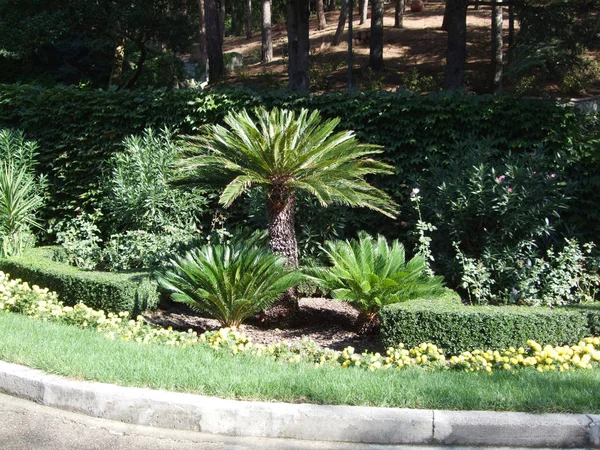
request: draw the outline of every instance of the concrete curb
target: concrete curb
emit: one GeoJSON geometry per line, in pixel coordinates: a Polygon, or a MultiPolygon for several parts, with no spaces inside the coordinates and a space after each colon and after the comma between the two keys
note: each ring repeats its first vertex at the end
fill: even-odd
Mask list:
{"type": "Polygon", "coordinates": [[[173,429],[199,431],[218,435],[292,439],[390,445],[433,445],[531,447],[600,447],[600,415],[540,414],[501,412],[467,412],[295,404],[238,401],[195,395],[70,380],[25,367],[0,361],[0,391],[42,404],[96,417],[134,424],[173,429]]]}

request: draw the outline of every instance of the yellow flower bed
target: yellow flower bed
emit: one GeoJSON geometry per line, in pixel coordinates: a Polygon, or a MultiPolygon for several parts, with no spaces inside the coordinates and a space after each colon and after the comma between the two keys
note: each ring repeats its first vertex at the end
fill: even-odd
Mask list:
{"type": "Polygon", "coordinates": [[[51,320],[96,330],[107,338],[133,341],[142,344],[163,344],[182,348],[191,345],[204,345],[217,351],[226,351],[233,355],[244,353],[259,357],[266,357],[291,363],[309,362],[317,367],[327,364],[340,366],[344,368],[361,368],[369,371],[399,369],[414,366],[443,370],[456,369],[471,372],[483,372],[492,373],[498,370],[511,371],[524,368],[532,368],[540,372],[553,371],[561,372],[576,369],[593,369],[600,361],[600,337],[590,337],[572,346],[543,346],[531,339],[525,347],[500,350],[474,350],[447,358],[441,349],[429,342],[407,350],[401,343],[397,348],[389,348],[385,354],[366,352],[359,354],[350,346],[340,352],[320,347],[308,339],[296,344],[284,342],[266,345],[252,343],[248,337],[238,329],[226,328],[199,335],[190,329],[186,332],[175,331],[170,327],[166,329],[149,324],[140,315],[134,320],[128,318],[127,311],[116,314],[93,309],[81,303],[73,307],[65,306],[60,302],[56,293],[16,280],[11,280],[7,274],[0,272],[0,310],[25,314],[39,320],[51,320]]]}

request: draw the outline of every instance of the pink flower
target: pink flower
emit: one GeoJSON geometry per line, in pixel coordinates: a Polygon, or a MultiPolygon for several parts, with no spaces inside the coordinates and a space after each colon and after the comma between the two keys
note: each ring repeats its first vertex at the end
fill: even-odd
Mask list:
{"type": "Polygon", "coordinates": [[[505,175],[500,175],[497,179],[497,180],[500,184],[505,178],[505,175]]]}
{"type": "Polygon", "coordinates": [[[510,187],[506,190],[510,193],[512,193],[513,189],[512,191],[512,187],[511,189],[510,187]]]}
{"type": "Polygon", "coordinates": [[[555,178],[556,176],[555,172],[554,174],[553,172],[551,175],[551,178],[555,178]]]}

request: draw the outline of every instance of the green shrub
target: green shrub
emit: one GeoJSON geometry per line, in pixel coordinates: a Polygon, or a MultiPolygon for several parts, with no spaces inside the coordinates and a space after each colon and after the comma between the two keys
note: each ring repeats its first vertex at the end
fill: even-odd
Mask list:
{"type": "Polygon", "coordinates": [[[462,306],[455,293],[452,297],[438,300],[420,299],[386,307],[380,313],[382,340],[385,346],[396,347],[401,342],[409,348],[422,342],[430,342],[442,348],[449,354],[456,354],[478,348],[497,350],[504,348],[526,346],[526,342],[531,339],[554,345],[576,342],[590,334],[586,317],[580,312],[575,310],[525,307],[462,306]]]}
{"type": "Polygon", "coordinates": [[[86,271],[52,260],[55,249],[50,247],[41,247],[27,251],[22,257],[8,258],[0,261],[0,270],[9,273],[12,278],[19,278],[31,284],[35,284],[49,289],[58,293],[61,301],[66,305],[72,306],[80,302],[94,308],[114,312],[126,311],[133,315],[148,309],[154,308],[158,305],[159,295],[156,283],[148,273],[141,272],[121,273],[109,273],[86,271]]]}
{"type": "Polygon", "coordinates": [[[286,267],[286,258],[275,254],[257,242],[261,239],[257,236],[246,241],[235,240],[228,244],[216,245],[206,245],[172,261],[172,268],[164,273],[158,275],[159,284],[171,293],[174,300],[185,304],[218,320],[222,326],[238,326],[247,318],[256,313],[269,307],[283,292],[297,284],[302,279],[300,274],[286,267]]]}
{"type": "Polygon", "coordinates": [[[176,188],[169,184],[173,162],[178,152],[172,131],[166,128],[157,132],[150,128],[146,128],[142,135],[127,136],[123,141],[124,151],[116,154],[108,161],[111,171],[106,181],[107,193],[104,204],[110,217],[111,224],[115,231],[134,230],[144,230],[150,232],[160,232],[163,227],[175,225],[181,228],[197,223],[197,216],[202,214],[206,206],[205,191],[196,188],[189,191],[176,188]]]}

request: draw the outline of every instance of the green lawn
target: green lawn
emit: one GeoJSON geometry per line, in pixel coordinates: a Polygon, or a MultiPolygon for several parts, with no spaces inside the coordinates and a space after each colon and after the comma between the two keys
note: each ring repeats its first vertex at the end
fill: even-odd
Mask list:
{"type": "Polygon", "coordinates": [[[43,322],[15,314],[0,312],[0,359],[25,365],[68,377],[134,386],[189,392],[231,398],[395,407],[478,410],[508,410],[538,412],[600,413],[599,389],[600,385],[600,370],[592,370],[541,374],[534,371],[521,371],[516,374],[497,372],[492,375],[449,371],[430,372],[420,369],[369,372],[363,370],[326,367],[315,368],[307,364],[289,364],[243,355],[233,356],[198,346],[179,348],[157,345],[142,345],[130,342],[108,340],[96,332],[55,323],[43,322]]]}

